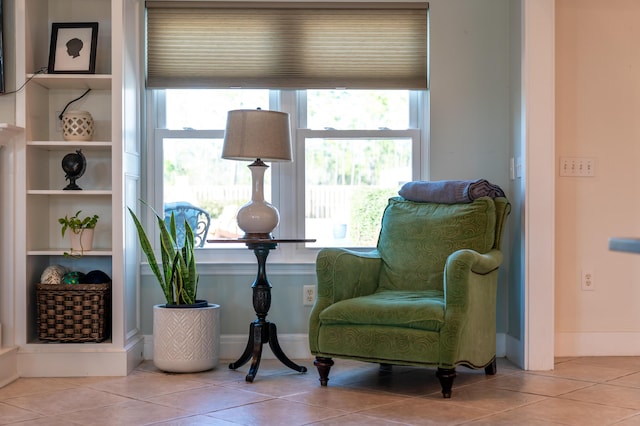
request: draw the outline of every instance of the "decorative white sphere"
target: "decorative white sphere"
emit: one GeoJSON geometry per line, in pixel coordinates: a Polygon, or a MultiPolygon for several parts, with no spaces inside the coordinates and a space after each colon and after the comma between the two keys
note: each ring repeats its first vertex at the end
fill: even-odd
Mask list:
{"type": "Polygon", "coordinates": [[[44,284],[61,284],[64,275],[68,272],[67,268],[61,265],[51,265],[45,269],[41,275],[40,282],[44,284]]]}

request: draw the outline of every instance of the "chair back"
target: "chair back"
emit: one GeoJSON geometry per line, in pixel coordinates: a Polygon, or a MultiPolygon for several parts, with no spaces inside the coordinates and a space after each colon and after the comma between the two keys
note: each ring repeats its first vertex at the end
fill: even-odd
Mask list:
{"type": "Polygon", "coordinates": [[[389,201],[382,218],[382,224],[377,247],[383,260],[381,269],[379,290],[403,290],[410,291],[443,290],[443,278],[445,262],[450,254],[461,249],[471,249],[483,254],[493,249],[499,249],[502,235],[504,220],[510,209],[508,201],[504,198],[481,197],[470,203],[448,204],[413,202],[400,197],[393,197],[389,201]]]}
{"type": "Polygon", "coordinates": [[[195,243],[195,247],[203,247],[207,236],[210,224],[210,216],[208,212],[188,202],[181,201],[179,202],[166,203],[164,206],[164,217],[165,223],[169,226],[171,215],[173,213],[175,217],[177,238],[178,247],[184,246],[185,231],[184,222],[187,221],[194,232],[195,243]]]}

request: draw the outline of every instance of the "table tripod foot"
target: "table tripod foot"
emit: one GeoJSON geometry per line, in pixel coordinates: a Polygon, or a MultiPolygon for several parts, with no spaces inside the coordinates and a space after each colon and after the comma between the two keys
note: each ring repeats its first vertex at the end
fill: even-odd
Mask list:
{"type": "Polygon", "coordinates": [[[254,322],[250,324],[249,338],[247,344],[243,353],[238,360],[229,364],[229,368],[234,370],[244,365],[250,360],[252,356],[252,352],[254,348],[254,326],[255,328],[254,322]]]}
{"type": "Polygon", "coordinates": [[[275,323],[269,323],[269,344],[271,348],[273,353],[276,357],[279,360],[286,366],[296,371],[303,373],[307,372],[307,367],[298,365],[288,358],[284,353],[279,344],[277,337],[277,329],[275,323]]]}
{"type": "Polygon", "coordinates": [[[260,363],[261,357],[261,353],[256,354],[255,352],[252,358],[251,365],[247,375],[246,374],[245,381],[248,382],[253,382],[255,377],[257,374],[260,363]]]}
{"type": "Polygon", "coordinates": [[[253,349],[251,359],[251,363],[249,371],[245,379],[248,382],[252,382],[257,374],[260,364],[262,352],[263,344],[263,331],[262,324],[256,324],[252,324],[253,328],[253,349]]]}

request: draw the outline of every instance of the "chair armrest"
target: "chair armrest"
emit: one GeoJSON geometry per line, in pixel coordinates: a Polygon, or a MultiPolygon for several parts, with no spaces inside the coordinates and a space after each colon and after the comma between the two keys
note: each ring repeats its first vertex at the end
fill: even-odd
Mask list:
{"type": "Polygon", "coordinates": [[[502,262],[502,251],[494,249],[483,254],[467,249],[463,249],[452,253],[447,260],[444,271],[444,281],[445,303],[447,315],[455,312],[460,313],[460,309],[467,311],[470,300],[485,305],[489,303],[495,305],[496,292],[495,287],[487,284],[497,282],[497,276],[498,268],[502,262]]]}
{"type": "Polygon", "coordinates": [[[319,316],[322,311],[331,305],[339,301],[374,293],[377,288],[382,260],[377,250],[365,253],[353,251],[341,248],[324,248],[318,254],[316,262],[317,287],[316,300],[310,314],[309,323],[309,341],[311,352],[315,355],[318,351],[318,332],[320,324],[319,316]]]}
{"type": "Polygon", "coordinates": [[[468,273],[472,273],[480,275],[485,275],[497,269],[502,263],[502,251],[494,249],[483,254],[473,250],[463,249],[450,254],[445,267],[445,287],[448,279],[455,282],[465,278],[468,273]]]}
{"type": "Polygon", "coordinates": [[[323,301],[328,306],[341,300],[372,294],[377,289],[381,263],[381,257],[377,250],[364,253],[341,248],[325,248],[318,253],[316,264],[317,286],[317,301],[323,301]]]}
{"type": "Polygon", "coordinates": [[[472,250],[464,249],[455,252],[449,256],[445,265],[444,278],[445,304],[445,318],[443,326],[440,332],[441,340],[448,343],[441,345],[440,358],[440,366],[451,369],[459,359],[483,359],[488,357],[495,356],[495,333],[498,268],[502,262],[503,258],[501,251],[494,249],[484,254],[479,253],[472,250]]]}

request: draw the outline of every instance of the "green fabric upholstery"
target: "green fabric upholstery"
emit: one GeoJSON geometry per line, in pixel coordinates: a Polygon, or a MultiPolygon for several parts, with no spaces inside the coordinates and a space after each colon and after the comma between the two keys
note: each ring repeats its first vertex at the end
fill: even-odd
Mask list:
{"type": "Polygon", "coordinates": [[[503,259],[500,247],[504,223],[511,208],[506,198],[481,198],[466,204],[415,203],[394,196],[385,209],[377,249],[371,252],[363,253],[337,248],[328,248],[320,251],[316,261],[317,283],[317,299],[310,316],[309,339],[311,352],[319,359],[344,358],[387,364],[431,366],[449,370],[459,365],[481,368],[491,365],[496,356],[496,300],[498,269],[503,259]]]}
{"type": "Polygon", "coordinates": [[[379,291],[371,295],[344,300],[330,306],[319,314],[323,324],[336,324],[349,325],[353,324],[391,326],[421,329],[431,331],[439,331],[444,320],[444,295],[442,291],[431,290],[421,292],[399,291],[379,291]]]}
{"type": "Polygon", "coordinates": [[[494,243],[496,215],[493,199],[487,197],[468,204],[442,204],[410,202],[397,197],[390,199],[383,216],[378,245],[378,250],[384,260],[379,285],[380,289],[417,291],[431,289],[442,290],[444,266],[448,256],[457,250],[467,248],[483,253],[492,248],[494,243]],[[414,254],[407,257],[407,253],[414,254]]]}

